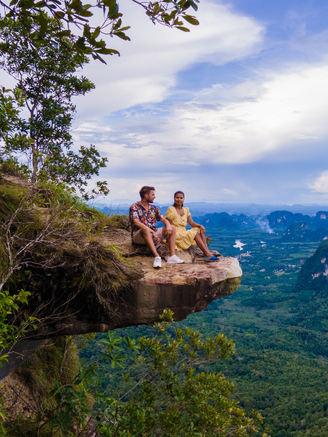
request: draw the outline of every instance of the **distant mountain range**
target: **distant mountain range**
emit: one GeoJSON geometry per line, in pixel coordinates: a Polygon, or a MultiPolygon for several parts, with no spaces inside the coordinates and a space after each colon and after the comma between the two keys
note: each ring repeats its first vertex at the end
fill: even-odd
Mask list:
{"type": "Polygon", "coordinates": [[[213,228],[211,227],[226,229],[241,229],[239,228],[247,229],[258,228],[261,226],[258,224],[259,216],[248,216],[244,214],[236,215],[238,214],[229,214],[225,212],[208,214],[200,217],[193,217],[194,221],[203,225],[203,226],[213,228]]]}
{"type": "MultiPolygon", "coordinates": [[[[236,214],[237,213],[219,212],[217,211],[204,214],[199,214],[199,209],[195,209],[192,205],[205,209],[216,208],[219,206],[231,207],[235,210],[239,208],[259,211],[261,206],[262,211],[270,207],[263,205],[247,205],[217,204],[196,203],[188,205],[194,221],[201,224],[207,228],[218,228],[224,230],[253,229],[260,228],[265,232],[272,233],[275,231],[280,233],[282,229],[286,229],[281,238],[282,243],[291,241],[300,242],[322,241],[326,237],[328,237],[328,211],[323,210],[317,211],[313,210],[314,206],[294,205],[295,210],[302,207],[303,213],[284,210],[278,210],[272,211],[267,214],[252,214],[248,215],[244,213],[236,214]],[[305,215],[304,212],[309,212],[305,215]]],[[[118,208],[115,210],[109,207],[105,207],[101,208],[104,213],[111,213],[128,214],[129,205],[124,205],[123,209],[118,208]]],[[[165,214],[167,207],[158,205],[163,213],[165,214]]]]}
{"type": "MultiPolygon", "coordinates": [[[[223,203],[191,202],[186,202],[186,206],[190,209],[191,214],[198,217],[213,213],[226,213],[235,215],[258,216],[266,216],[275,211],[287,211],[295,214],[298,213],[310,215],[314,215],[318,210],[324,210],[328,206],[318,205],[273,205],[245,204],[223,203]]],[[[139,200],[130,201],[126,199],[121,201],[117,200],[114,200],[109,203],[100,203],[99,200],[92,201],[92,205],[106,213],[110,213],[117,212],[121,214],[127,214],[129,209],[130,205],[139,200]]],[[[158,203],[156,200],[156,204],[164,214],[168,207],[172,205],[172,203],[168,204],[158,203]]]]}
{"type": "Polygon", "coordinates": [[[284,211],[275,211],[263,217],[255,215],[249,216],[242,214],[214,213],[198,217],[193,217],[194,221],[208,228],[218,228],[224,230],[253,229],[260,228],[265,232],[272,233],[282,228],[286,229],[281,238],[283,242],[292,241],[321,241],[328,236],[328,211],[319,211],[313,216],[306,215],[283,210],[284,211]]]}
{"type": "Polygon", "coordinates": [[[279,227],[284,227],[289,226],[296,223],[303,222],[307,223],[313,227],[328,227],[328,211],[318,211],[315,215],[311,217],[308,215],[304,215],[300,213],[293,213],[289,211],[274,211],[264,218],[267,219],[270,227],[278,228],[279,227]]]}

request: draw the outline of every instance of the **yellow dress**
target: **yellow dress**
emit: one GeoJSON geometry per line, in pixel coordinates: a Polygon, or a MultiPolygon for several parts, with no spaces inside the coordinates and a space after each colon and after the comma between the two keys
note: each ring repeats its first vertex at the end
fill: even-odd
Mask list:
{"type": "Polygon", "coordinates": [[[191,245],[195,245],[196,243],[194,239],[197,232],[200,232],[200,230],[197,226],[189,230],[186,230],[187,220],[190,215],[189,208],[183,207],[184,213],[183,217],[179,215],[174,206],[169,207],[165,215],[166,218],[171,221],[172,225],[176,226],[176,244],[175,249],[179,250],[183,249],[184,250],[188,249],[191,245]]]}

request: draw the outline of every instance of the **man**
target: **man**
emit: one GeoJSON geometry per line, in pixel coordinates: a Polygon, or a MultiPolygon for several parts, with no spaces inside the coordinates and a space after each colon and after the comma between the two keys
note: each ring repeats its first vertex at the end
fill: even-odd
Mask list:
{"type": "Polygon", "coordinates": [[[157,207],[153,205],[155,197],[155,188],[150,186],[143,186],[139,193],[142,200],[130,206],[130,217],[132,224],[133,242],[137,244],[147,244],[155,258],[153,265],[154,268],[161,268],[161,258],[158,253],[155,244],[162,242],[165,238],[167,241],[169,246],[170,256],[167,261],[169,263],[177,263],[175,264],[185,263],[175,253],[176,229],[161,213],[157,207]],[[161,221],[165,226],[165,228],[156,229],[156,221],[161,221]]]}

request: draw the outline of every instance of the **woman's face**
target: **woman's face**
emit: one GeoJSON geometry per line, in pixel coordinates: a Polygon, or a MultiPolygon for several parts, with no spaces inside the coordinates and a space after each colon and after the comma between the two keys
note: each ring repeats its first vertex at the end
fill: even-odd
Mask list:
{"type": "Polygon", "coordinates": [[[181,206],[182,205],[184,201],[184,197],[183,194],[178,193],[174,198],[174,201],[177,206],[181,206]]]}

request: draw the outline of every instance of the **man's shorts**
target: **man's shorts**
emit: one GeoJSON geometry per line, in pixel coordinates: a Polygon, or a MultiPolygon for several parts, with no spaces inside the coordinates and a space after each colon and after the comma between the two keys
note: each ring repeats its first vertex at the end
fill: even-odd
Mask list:
{"type": "MultiPolygon", "coordinates": [[[[137,231],[133,234],[133,242],[137,244],[147,244],[143,237],[140,234],[141,229],[137,231]]],[[[163,228],[158,228],[160,229],[156,229],[156,235],[160,238],[161,242],[165,239],[164,238],[162,232],[165,229],[163,228]]]]}

